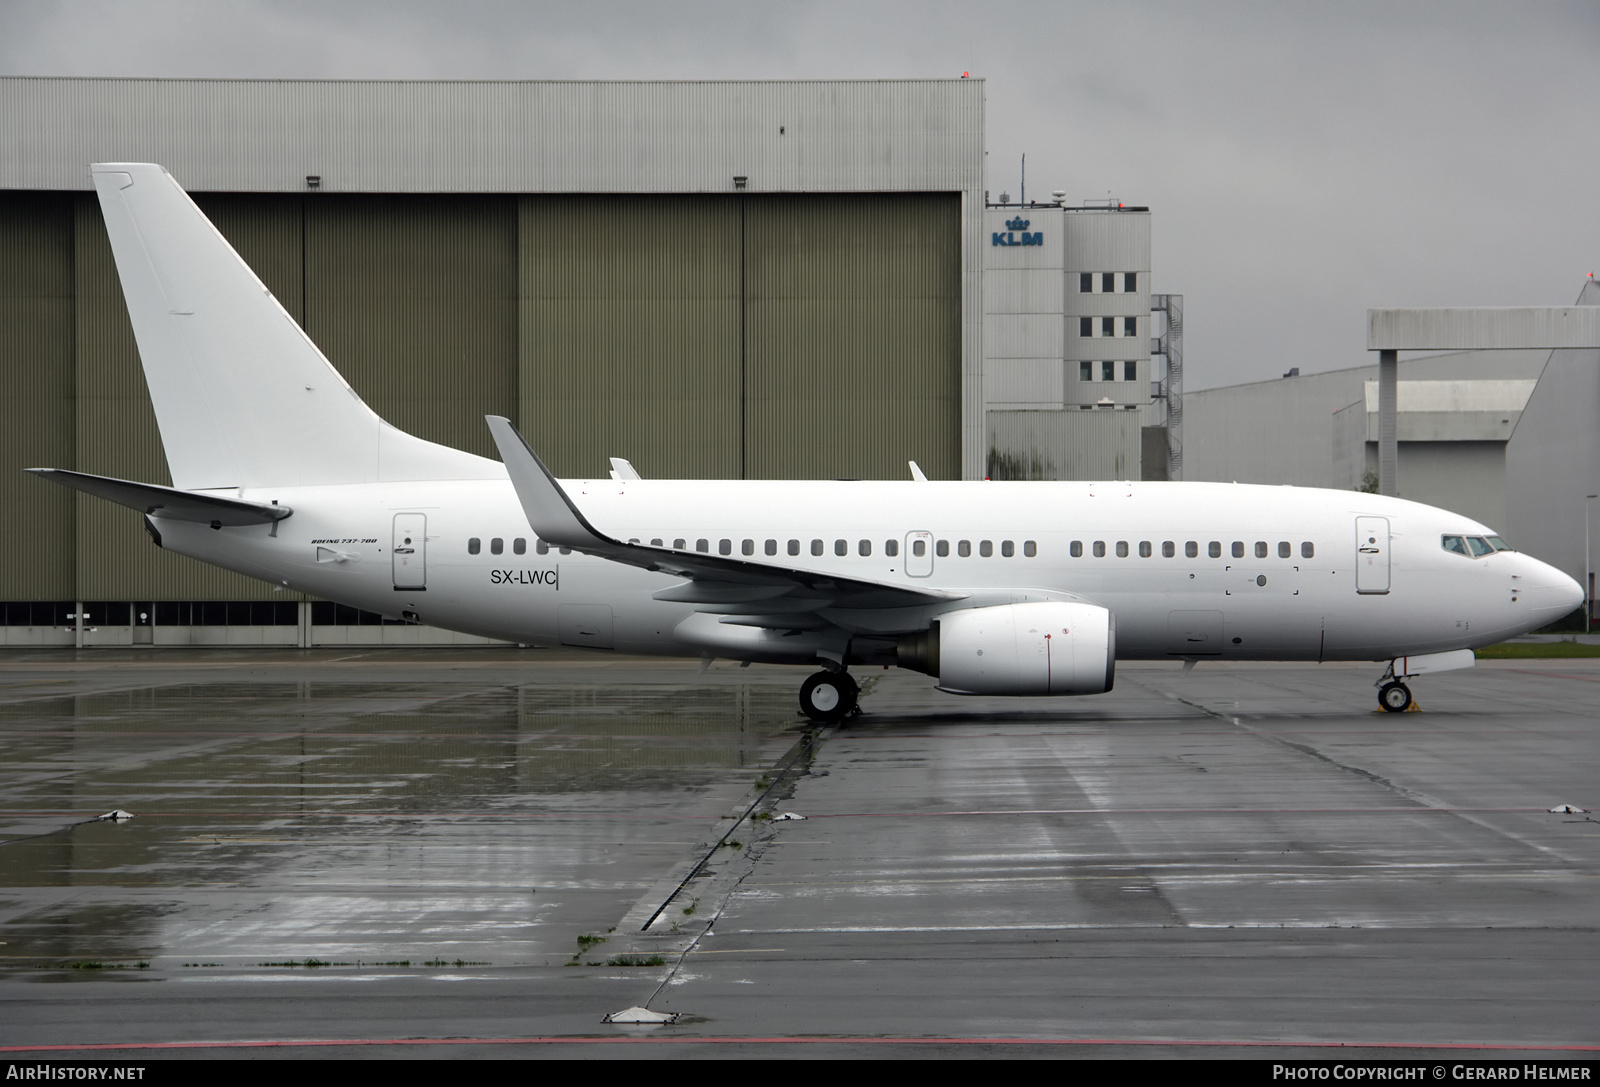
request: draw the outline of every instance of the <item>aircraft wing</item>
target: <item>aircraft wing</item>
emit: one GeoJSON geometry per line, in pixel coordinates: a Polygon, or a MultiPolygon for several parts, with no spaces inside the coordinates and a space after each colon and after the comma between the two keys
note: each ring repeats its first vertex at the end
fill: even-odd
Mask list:
{"type": "Polygon", "coordinates": [[[623,542],[600,533],[574,504],[551,473],[506,418],[487,415],[487,420],[531,529],[545,542],[616,562],[687,578],[690,583],[661,590],[655,598],[704,605],[743,624],[761,626],[801,626],[809,613],[825,609],[884,609],[927,606],[963,599],[964,594],[866,580],[748,560],[623,542]]]}
{"type": "Polygon", "coordinates": [[[37,468],[24,470],[39,477],[110,501],[149,515],[210,525],[214,527],[272,523],[288,517],[294,512],[290,507],[265,504],[60,469],[37,468]]]}

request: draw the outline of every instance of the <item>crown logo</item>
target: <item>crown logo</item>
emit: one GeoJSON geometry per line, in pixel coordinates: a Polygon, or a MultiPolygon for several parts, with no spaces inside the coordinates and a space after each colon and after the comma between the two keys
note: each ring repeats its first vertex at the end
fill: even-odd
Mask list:
{"type": "Polygon", "coordinates": [[[1022,231],[1027,229],[1029,225],[1029,221],[1018,217],[1017,218],[1007,221],[1005,225],[1009,230],[1018,231],[1022,231]]]}

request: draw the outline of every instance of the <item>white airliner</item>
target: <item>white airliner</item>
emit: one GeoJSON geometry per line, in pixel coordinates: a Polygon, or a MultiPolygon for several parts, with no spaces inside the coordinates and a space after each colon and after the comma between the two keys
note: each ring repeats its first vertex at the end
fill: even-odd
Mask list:
{"type": "Polygon", "coordinates": [[[1411,705],[1405,677],[1472,664],[1472,649],[1542,626],[1578,607],[1583,593],[1571,577],[1508,547],[1489,528],[1441,509],[1357,492],[1204,483],[928,482],[851,481],[676,481],[644,479],[618,459],[608,479],[557,481],[505,418],[487,419],[504,464],[428,442],[392,428],[366,406],[170,176],[154,164],[103,164],[92,168],[174,484],[171,488],[43,468],[39,475],[141,511],[157,545],[276,584],[386,615],[524,643],[582,646],[635,653],[815,666],[799,692],[802,710],[815,720],[834,721],[855,710],[858,692],[848,666],[898,665],[936,676],[939,688],[955,694],[1070,695],[1110,691],[1116,659],[1387,661],[1378,700],[1391,711],[1411,705]]]}

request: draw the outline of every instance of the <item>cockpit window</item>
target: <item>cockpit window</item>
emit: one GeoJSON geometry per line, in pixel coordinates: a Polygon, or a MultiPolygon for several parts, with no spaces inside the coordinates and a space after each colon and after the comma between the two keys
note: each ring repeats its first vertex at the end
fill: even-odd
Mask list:
{"type": "Polygon", "coordinates": [[[1502,550],[1506,551],[1513,550],[1498,536],[1486,537],[1446,535],[1441,537],[1441,547],[1446,551],[1474,558],[1480,557],[1502,550]]]}

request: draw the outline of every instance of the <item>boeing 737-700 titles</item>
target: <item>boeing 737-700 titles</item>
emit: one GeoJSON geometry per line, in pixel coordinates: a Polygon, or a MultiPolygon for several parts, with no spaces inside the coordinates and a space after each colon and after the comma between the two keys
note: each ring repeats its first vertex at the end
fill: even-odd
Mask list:
{"type": "Polygon", "coordinates": [[[141,511],[157,545],[278,585],[387,615],[518,642],[816,667],[799,692],[806,715],[836,721],[857,706],[851,665],[907,667],[934,676],[940,689],[956,694],[1073,695],[1110,691],[1117,659],[1386,661],[1379,702],[1392,711],[1410,705],[1407,676],[1472,664],[1472,649],[1545,625],[1580,604],[1581,588],[1562,572],[1509,548],[1490,528],[1438,508],[1356,492],[1204,483],[960,482],[906,481],[671,481],[644,478],[619,459],[607,479],[557,481],[506,418],[488,418],[502,463],[429,442],[392,428],[367,407],[171,177],[157,164],[99,164],[92,169],[173,481],[172,488],[44,468],[40,475],[141,511]]]}

